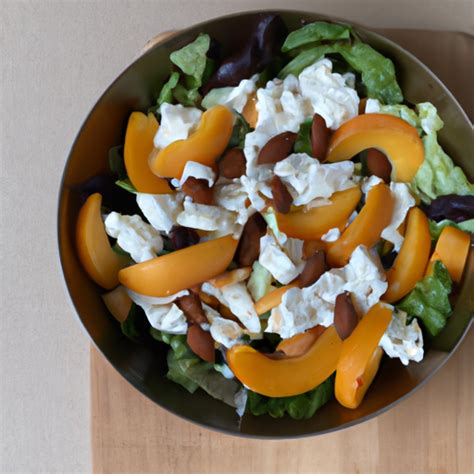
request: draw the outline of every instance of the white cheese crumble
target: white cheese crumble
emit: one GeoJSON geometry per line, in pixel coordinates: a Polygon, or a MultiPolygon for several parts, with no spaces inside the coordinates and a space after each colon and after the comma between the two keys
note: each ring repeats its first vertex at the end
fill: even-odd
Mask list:
{"type": "Polygon", "coordinates": [[[302,95],[310,100],[313,109],[313,113],[317,113],[325,119],[327,127],[335,130],[344,122],[358,115],[359,98],[355,89],[348,87],[344,77],[336,73],[332,73],[332,62],[328,59],[322,59],[312,65],[304,69],[298,77],[302,95]]]}
{"type": "Polygon", "coordinates": [[[179,225],[186,227],[208,231],[218,231],[220,236],[224,236],[230,234],[239,234],[240,226],[236,225],[236,214],[220,207],[212,205],[193,203],[190,199],[186,198],[184,202],[184,210],[178,215],[176,220],[179,225]]]}
{"type": "MultiPolygon", "coordinates": [[[[282,249],[271,232],[267,232],[267,234],[260,239],[260,248],[259,263],[270,272],[275,279],[282,284],[287,284],[294,280],[301,272],[301,262],[293,262],[289,255],[282,249]]],[[[298,239],[290,239],[294,241],[298,239]]]]}
{"type": "Polygon", "coordinates": [[[397,230],[399,226],[403,223],[410,208],[415,205],[415,200],[411,194],[408,185],[404,183],[391,182],[390,185],[391,194],[394,200],[394,206],[390,223],[381,233],[381,237],[394,245],[394,249],[397,253],[399,251],[403,242],[404,238],[397,230]]]}
{"type": "Polygon", "coordinates": [[[404,365],[408,365],[409,361],[420,362],[423,358],[424,354],[423,343],[423,335],[416,318],[413,319],[411,323],[407,326],[407,314],[402,311],[394,311],[392,319],[388,327],[379,344],[388,356],[392,358],[399,358],[404,365]]]}
{"type": "Polygon", "coordinates": [[[326,327],[333,325],[335,300],[340,293],[347,291],[352,293],[356,311],[360,314],[365,314],[371,306],[377,303],[387,288],[384,273],[377,256],[373,255],[363,246],[359,246],[354,251],[348,264],[344,267],[330,270],[326,272],[311,286],[303,289],[293,288],[287,291],[283,296],[281,304],[272,310],[266,331],[277,333],[283,338],[287,338],[320,324],[326,327]]]}
{"type": "Polygon", "coordinates": [[[174,179],[172,181],[172,185],[176,187],[181,187],[186,181],[189,177],[193,177],[197,179],[202,179],[208,181],[208,186],[212,187],[215,181],[216,176],[212,168],[197,162],[187,161],[183,170],[180,180],[174,179]]]}
{"type": "Polygon", "coordinates": [[[220,303],[228,307],[233,314],[238,318],[249,332],[253,334],[257,334],[261,332],[261,327],[260,320],[255,310],[254,304],[250,295],[247,290],[245,283],[241,282],[235,284],[227,285],[221,288],[217,288],[213,285],[205,281],[202,286],[201,290],[206,293],[216,297],[220,303]]]}
{"type": "Polygon", "coordinates": [[[334,242],[338,240],[341,235],[339,228],[335,227],[336,228],[332,228],[325,233],[321,238],[322,241],[327,242],[334,242]]]}
{"type": "Polygon", "coordinates": [[[225,87],[212,89],[203,99],[201,104],[206,110],[216,105],[223,105],[240,113],[242,112],[247,102],[250,95],[256,91],[256,83],[258,79],[258,75],[254,75],[249,79],[242,79],[237,87],[225,87]]]}
{"type": "Polygon", "coordinates": [[[251,206],[247,207],[246,203],[247,199],[247,194],[242,184],[239,179],[235,179],[231,183],[225,184],[217,183],[214,189],[214,199],[217,205],[229,211],[237,213],[236,223],[243,226],[251,215],[255,213],[255,209],[251,206]]]}
{"type": "Polygon", "coordinates": [[[373,175],[369,176],[371,177],[365,177],[362,182],[361,187],[362,192],[367,195],[372,188],[384,182],[380,177],[373,175]]]}
{"type": "Polygon", "coordinates": [[[160,233],[149,224],[145,223],[139,215],[128,216],[120,214],[116,212],[111,212],[106,218],[104,223],[107,234],[112,237],[117,239],[118,245],[125,251],[129,253],[134,261],[138,263],[155,258],[159,252],[163,249],[163,241],[160,233]]]}
{"type": "Polygon", "coordinates": [[[279,176],[286,185],[293,198],[293,204],[297,206],[307,204],[317,198],[330,198],[334,192],[341,191],[355,186],[356,184],[351,178],[354,171],[354,165],[352,161],[348,160],[330,164],[322,164],[317,160],[304,153],[294,153],[276,164],[274,170],[275,175],[279,176]]]}
{"type": "Polygon", "coordinates": [[[157,195],[142,193],[137,193],[136,197],[138,206],[152,226],[159,231],[164,231],[167,233],[171,230],[176,221],[178,215],[183,209],[182,205],[184,197],[183,193],[165,194],[157,195]]]}
{"type": "Polygon", "coordinates": [[[167,103],[163,103],[160,108],[161,122],[157,132],[154,138],[154,146],[159,149],[163,149],[170,144],[178,140],[187,139],[192,132],[197,128],[202,115],[202,111],[193,107],[185,107],[179,104],[175,105],[167,103]]]}

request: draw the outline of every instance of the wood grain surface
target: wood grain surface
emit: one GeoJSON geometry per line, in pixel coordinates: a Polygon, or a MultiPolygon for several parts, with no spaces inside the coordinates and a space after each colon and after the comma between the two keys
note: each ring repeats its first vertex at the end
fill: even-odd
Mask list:
{"type": "MultiPolygon", "coordinates": [[[[91,355],[92,449],[94,473],[133,473],[148,472],[172,474],[197,473],[385,473],[455,473],[466,474],[474,472],[472,445],[474,420],[473,410],[474,390],[474,334],[472,330],[459,350],[439,373],[415,394],[388,412],[364,424],[332,434],[295,441],[266,441],[242,439],[209,431],[178,418],[155,405],[130,385],[92,348],[91,355]]],[[[472,37],[458,33],[450,33],[389,30],[383,33],[411,51],[435,71],[456,96],[472,119],[474,115],[474,96],[472,92],[473,68],[466,61],[472,48],[472,37]]]]}
{"type": "Polygon", "coordinates": [[[474,355],[474,334],[472,330],[459,350],[433,379],[412,396],[388,412],[368,422],[333,434],[293,441],[267,441],[243,439],[218,433],[196,426],[165,411],[146,398],[120,376],[94,348],[91,352],[92,438],[94,473],[159,473],[174,474],[197,473],[365,473],[405,474],[414,473],[472,473],[474,469],[472,448],[473,428],[474,371],[472,362],[474,355]]]}

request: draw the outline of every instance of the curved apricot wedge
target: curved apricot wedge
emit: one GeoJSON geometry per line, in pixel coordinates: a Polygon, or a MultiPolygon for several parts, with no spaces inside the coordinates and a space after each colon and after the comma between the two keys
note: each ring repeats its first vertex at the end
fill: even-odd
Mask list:
{"type": "Polygon", "coordinates": [[[343,341],[340,357],[337,366],[335,384],[335,395],[340,404],[347,408],[355,409],[359,406],[378,369],[383,352],[378,346],[381,339],[392,319],[392,309],[386,305],[379,303],[372,307],[362,319],[348,338],[343,341]]]}
{"type": "Polygon", "coordinates": [[[392,166],[392,181],[410,182],[423,162],[424,158],[424,147],[416,129],[400,118],[391,115],[372,113],[357,116],[341,125],[331,137],[327,158],[327,162],[335,162],[350,159],[363,150],[371,148],[375,148],[383,152],[389,160],[392,166]]]}
{"type": "Polygon", "coordinates": [[[344,231],[338,240],[332,244],[328,245],[327,258],[329,265],[339,267],[347,263],[355,248],[360,245],[364,245],[369,248],[373,246],[379,239],[384,228],[387,227],[391,220],[394,202],[390,189],[384,184],[378,184],[369,191],[366,201],[361,211],[354,220],[344,231]]]}
{"type": "Polygon", "coordinates": [[[126,320],[129,313],[132,305],[132,301],[128,294],[126,290],[123,286],[119,285],[118,287],[111,291],[102,295],[102,298],[107,308],[117,321],[122,322],[126,320]]]}
{"type": "Polygon", "coordinates": [[[282,352],[289,357],[296,357],[305,354],[312,346],[316,340],[326,329],[324,326],[318,325],[302,333],[297,334],[287,339],[282,340],[277,346],[275,350],[277,352],[282,352]]]}
{"type": "Polygon", "coordinates": [[[346,190],[334,193],[330,198],[331,204],[323,206],[312,208],[306,211],[302,210],[291,212],[287,214],[276,213],[279,229],[290,237],[306,240],[317,240],[327,232],[330,228],[343,226],[347,221],[359,202],[361,197],[361,192],[359,187],[353,187],[346,190]]]}
{"type": "Polygon", "coordinates": [[[153,140],[159,126],[155,117],[151,112],[147,116],[140,112],[133,112],[129,118],[125,137],[124,154],[124,162],[127,174],[131,182],[138,192],[153,194],[169,194],[173,192],[166,180],[158,177],[152,173],[149,164],[149,157],[154,148],[153,140]]]}
{"type": "Polygon", "coordinates": [[[187,139],[175,141],[158,152],[150,161],[151,170],[155,175],[163,177],[170,177],[180,179],[184,168],[187,161],[192,161],[200,163],[207,166],[213,166],[216,160],[223,152],[227,146],[232,134],[234,119],[232,112],[226,107],[221,105],[217,105],[204,112],[198,127],[187,139]]]}
{"type": "Polygon", "coordinates": [[[227,360],[231,369],[238,380],[252,390],[262,395],[273,397],[279,397],[297,395],[309,391],[324,381],[335,371],[339,358],[342,342],[332,325],[318,338],[306,353],[298,357],[290,357],[278,359],[273,359],[247,345],[236,345],[227,351],[227,360]]]}
{"type": "Polygon", "coordinates": [[[137,264],[125,268],[119,272],[119,281],[126,287],[136,292],[149,296],[164,297],[192,287],[223,273],[230,263],[237,247],[238,241],[229,236],[219,238],[201,243],[137,264]]]}
{"type": "Polygon", "coordinates": [[[118,285],[118,274],[120,269],[127,265],[128,259],[114,252],[109,242],[102,219],[101,212],[102,197],[98,192],[90,195],[80,210],[76,226],[76,245],[79,259],[90,278],[97,284],[106,289],[112,289],[118,285]]]}
{"type": "Polygon", "coordinates": [[[289,284],[278,288],[268,293],[258,300],[255,304],[255,309],[258,315],[261,315],[272,309],[280,304],[283,296],[289,289],[293,288],[298,287],[298,282],[296,281],[289,284]]]}
{"type": "Polygon", "coordinates": [[[471,244],[471,239],[469,234],[455,227],[447,226],[442,231],[438,240],[433,254],[428,265],[426,273],[427,276],[432,274],[434,264],[436,260],[440,260],[446,267],[453,281],[460,283],[464,268],[469,252],[471,244]]]}
{"type": "Polygon", "coordinates": [[[388,286],[387,290],[382,299],[390,303],[397,301],[410,292],[424,275],[428,260],[431,248],[431,241],[428,220],[424,213],[419,208],[415,207],[409,211],[407,219],[407,226],[404,241],[391,269],[386,274],[388,286]]]}
{"type": "Polygon", "coordinates": [[[238,283],[243,281],[250,277],[252,271],[252,267],[243,267],[239,268],[225,272],[209,280],[209,283],[218,288],[221,288],[225,286],[238,283]]]}

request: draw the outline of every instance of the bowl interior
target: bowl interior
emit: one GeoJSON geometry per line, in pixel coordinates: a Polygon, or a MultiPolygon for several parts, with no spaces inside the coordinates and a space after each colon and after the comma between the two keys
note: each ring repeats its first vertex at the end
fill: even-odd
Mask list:
{"type": "MultiPolygon", "coordinates": [[[[123,143],[125,129],[129,114],[136,110],[146,111],[155,98],[157,90],[170,72],[169,53],[191,41],[201,30],[208,33],[229,48],[245,39],[249,23],[254,13],[246,13],[212,20],[183,31],[156,46],[137,60],[115,80],[95,105],[83,125],[72,148],[65,169],[59,198],[58,225],[60,256],[67,287],[81,322],[95,344],[114,367],[138,389],[158,404],[180,416],[211,428],[235,434],[263,437],[288,437],[312,435],[334,430],[362,421],[383,411],[410,393],[445,363],[468,328],[474,305],[472,296],[474,260],[471,252],[459,301],[448,326],[432,344],[422,363],[404,366],[397,360],[384,360],[380,370],[362,405],[356,410],[347,410],[334,401],[321,408],[312,419],[303,421],[246,415],[240,423],[233,409],[199,391],[192,395],[166,378],[165,347],[145,347],[133,343],[123,336],[117,323],[108,313],[100,297],[101,291],[85,274],[76,256],[74,245],[74,230],[80,203],[76,186],[95,175],[108,172],[107,155],[110,147],[123,143]]],[[[469,121],[459,105],[442,83],[418,60],[393,43],[363,28],[355,27],[361,38],[395,62],[398,77],[406,99],[410,103],[429,101],[435,104],[446,125],[439,138],[445,149],[472,179],[474,175],[474,163],[465,152],[472,145],[472,129],[469,121]]],[[[315,13],[278,11],[290,30],[301,26],[301,20],[312,21],[326,18],[315,13]]]]}

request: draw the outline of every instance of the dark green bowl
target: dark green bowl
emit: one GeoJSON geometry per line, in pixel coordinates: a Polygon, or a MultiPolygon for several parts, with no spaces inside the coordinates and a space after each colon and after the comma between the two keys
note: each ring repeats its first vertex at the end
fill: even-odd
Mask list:
{"type": "MultiPolygon", "coordinates": [[[[399,361],[386,358],[362,405],[357,410],[347,410],[334,401],[325,406],[311,419],[303,421],[246,415],[240,423],[233,409],[199,391],[192,395],[181,387],[166,379],[165,348],[160,352],[133,343],[123,336],[117,323],[108,312],[100,296],[103,291],[87,277],[78,260],[74,244],[75,225],[80,204],[75,187],[89,178],[108,171],[107,157],[109,148],[123,142],[126,124],[130,113],[136,110],[146,110],[153,100],[158,87],[170,72],[169,53],[194,39],[199,32],[207,32],[227,47],[245,39],[248,22],[254,13],[244,13],[211,20],[182,31],[159,43],[128,67],[111,85],[94,106],[80,129],[66,163],[59,196],[58,231],[60,257],[66,283],[72,301],[82,324],[96,346],[114,367],[134,386],[157,404],[179,416],[207,427],[232,434],[268,438],[285,438],[314,435],[333,431],[359,423],[382,413],[413,392],[431,377],[450,357],[469,328],[474,307],[473,294],[474,257],[472,251],[465,273],[460,298],[448,325],[441,335],[432,343],[423,361],[404,367],[399,361]]],[[[394,61],[402,89],[407,100],[412,103],[427,101],[434,103],[446,124],[439,138],[445,149],[470,177],[474,177],[474,162],[466,151],[472,148],[472,129],[469,120],[458,103],[444,85],[420,61],[394,43],[361,27],[356,27],[357,33],[367,42],[394,61]]],[[[301,20],[312,21],[328,18],[313,13],[286,11],[279,11],[290,30],[301,26],[301,20]]]]}

